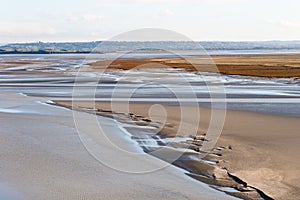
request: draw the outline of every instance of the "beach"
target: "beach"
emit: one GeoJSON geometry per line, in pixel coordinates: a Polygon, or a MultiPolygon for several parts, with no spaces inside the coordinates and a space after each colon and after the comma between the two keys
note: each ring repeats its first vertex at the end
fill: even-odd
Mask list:
{"type": "MultiPolygon", "coordinates": [[[[7,195],[9,199],[124,199],[228,199],[232,199],[202,183],[193,180],[185,175],[183,171],[171,166],[152,173],[136,174],[121,172],[103,165],[87,152],[81,142],[74,125],[72,111],[61,108],[38,103],[36,99],[15,94],[1,92],[1,111],[0,116],[2,125],[0,129],[1,139],[1,186],[11,189],[5,190],[1,195],[7,195]]],[[[112,156],[117,161],[125,160],[129,163],[141,163],[134,157],[123,157],[119,153],[99,144],[100,152],[110,152],[108,156],[112,156]]],[[[146,158],[142,160],[145,167],[149,165],[160,166],[160,160],[145,156],[146,158]]],[[[109,120],[99,117],[100,122],[110,127],[114,124],[109,120]]],[[[88,114],[79,113],[83,121],[89,126],[88,114]]],[[[122,138],[124,133],[116,127],[112,127],[112,130],[122,138]]],[[[87,133],[92,135],[95,131],[91,126],[87,133]]]]}
{"type": "MultiPolygon", "coordinates": [[[[267,195],[275,199],[284,199],[295,198],[299,195],[297,188],[299,184],[299,157],[297,153],[299,150],[297,143],[300,137],[298,131],[300,127],[299,122],[299,118],[284,117],[259,114],[251,112],[233,111],[227,111],[224,128],[216,146],[214,153],[222,154],[218,157],[206,156],[207,160],[218,163],[216,165],[220,168],[226,168],[229,173],[237,177],[249,185],[262,191],[267,195]]],[[[158,134],[162,137],[189,137],[189,132],[185,135],[176,135],[180,119],[180,107],[164,105],[170,118],[166,123],[173,125],[164,129],[158,134]]],[[[207,132],[208,126],[210,122],[211,112],[209,109],[201,108],[200,112],[202,117],[200,121],[198,135],[199,137],[207,132]]],[[[149,119],[148,112],[152,104],[138,103],[134,103],[130,105],[130,112],[149,119]]],[[[192,172],[207,176],[215,174],[205,170],[206,163],[201,161],[192,172]]],[[[95,108],[107,111],[111,111],[111,103],[97,102],[95,108]]],[[[90,102],[74,102],[73,108],[81,107],[79,110],[85,111],[84,108],[90,108],[90,102]]],[[[220,176],[215,178],[219,185],[233,186],[237,187],[238,183],[231,183],[227,184],[222,182],[225,177],[220,176]]],[[[72,108],[72,102],[55,102],[59,105],[66,107],[72,108]]],[[[96,112],[97,114],[108,117],[114,117],[107,112],[96,112]]],[[[187,164],[185,165],[180,165],[189,170],[194,163],[187,164]]],[[[177,146],[183,146],[184,142],[180,142],[177,146]]],[[[127,105],[117,105],[121,107],[127,105]]],[[[112,110],[118,112],[121,110],[112,110]]],[[[119,119],[115,116],[114,118],[119,119]]]]}
{"type": "Polygon", "coordinates": [[[63,1],[7,1],[1,6],[0,35],[0,200],[239,200],[300,200],[300,16],[299,11],[300,1],[291,0],[283,1],[217,0],[112,0],[63,1]]]}
{"type": "MultiPolygon", "coordinates": [[[[299,134],[299,124],[298,55],[249,55],[213,56],[208,65],[203,65],[201,58],[192,57],[193,66],[180,58],[151,58],[99,61],[90,60],[81,55],[64,57],[55,55],[36,60],[36,55],[22,60],[4,58],[1,62],[1,106],[0,113],[4,126],[1,126],[3,172],[0,179],[26,199],[55,199],[59,198],[72,199],[99,199],[99,195],[105,199],[229,199],[237,197],[244,199],[294,199],[300,196],[298,186],[300,181],[298,148],[299,134]],[[226,116],[221,134],[211,152],[207,152],[205,157],[199,156],[202,146],[209,142],[207,133],[213,111],[220,112],[224,109],[223,99],[212,99],[222,103],[211,106],[209,95],[220,90],[207,91],[206,84],[211,85],[218,84],[225,88],[227,100],[226,116]],[[194,90],[201,115],[197,135],[187,132],[177,135],[182,108],[191,112],[196,109],[189,104],[195,100],[190,92],[194,90]],[[128,155],[106,146],[103,138],[97,134],[97,129],[91,122],[95,118],[108,129],[103,132],[128,151],[138,152],[139,157],[128,155]],[[148,116],[152,105],[162,105],[168,115],[166,122],[160,120],[160,116],[148,116]],[[119,169],[151,170],[158,167],[158,171],[143,174],[121,173],[119,169]],[[112,169],[97,159],[104,155],[117,169],[112,169]],[[183,107],[178,105],[172,91],[182,96],[185,102],[183,107]],[[85,126],[74,125],[74,114],[85,126]],[[215,63],[218,67],[220,73],[207,67],[215,63]],[[85,144],[92,145],[94,154],[87,151],[85,144]],[[169,65],[167,69],[157,68],[157,64],[169,65]],[[148,133],[157,129],[155,136],[148,137],[148,133]],[[146,63],[151,65],[128,71],[146,63]],[[192,83],[192,90],[187,89],[187,83],[192,83]],[[81,138],[80,129],[87,138],[81,138]],[[113,63],[104,71],[107,63],[113,63]],[[172,161],[172,155],[180,157],[172,161]],[[123,101],[130,97],[130,103],[123,101]],[[110,101],[115,100],[112,108],[110,101]],[[117,94],[113,93],[117,86],[117,94]],[[129,110],[124,109],[129,104],[129,110]],[[182,77],[187,81],[181,82],[182,77]],[[259,71],[260,77],[255,73],[259,71]]],[[[188,117],[182,121],[187,128],[194,120],[188,117]]]]}
{"type": "MultiPolygon", "coordinates": [[[[292,199],[298,197],[299,174],[297,167],[299,164],[299,156],[289,156],[300,150],[297,146],[299,125],[299,118],[275,116],[251,112],[231,111],[227,111],[225,123],[220,137],[217,144],[221,155],[218,159],[208,156],[208,160],[216,162],[221,169],[225,169],[232,175],[236,176],[244,182],[254,187],[270,197],[276,199],[292,199]]],[[[179,69],[184,69],[191,72],[194,71],[209,72],[214,73],[219,71],[221,74],[230,75],[257,76],[271,78],[299,78],[299,55],[233,55],[231,56],[213,56],[212,59],[218,68],[211,67],[211,63],[206,61],[208,58],[190,59],[174,58],[123,60],[96,62],[91,65],[96,69],[101,69],[101,66],[106,66],[111,70],[135,70],[141,68],[155,69],[161,65],[172,68],[179,69]],[[146,62],[148,66],[144,66],[146,62]]],[[[163,104],[164,108],[167,110],[168,116],[166,124],[173,124],[173,126],[164,127],[159,133],[162,137],[187,137],[190,135],[177,135],[180,119],[180,108],[163,104]]],[[[140,102],[129,104],[130,112],[134,114],[143,116],[149,120],[149,110],[153,104],[146,103],[140,102]]],[[[204,116],[200,121],[198,133],[199,137],[206,133],[211,119],[211,110],[202,108],[200,112],[201,116],[204,116]]],[[[115,108],[126,107],[127,104],[111,107],[111,103],[97,102],[94,109],[116,112],[121,112],[115,108]]],[[[212,175],[209,171],[203,170],[205,163],[190,171],[193,173],[197,172],[201,175],[207,176],[212,175]]],[[[78,108],[83,111],[85,107],[94,108],[87,102],[73,102],[73,108],[78,108]]],[[[194,167],[194,163],[186,164],[177,164],[175,161],[174,164],[189,170],[194,167]]],[[[61,102],[56,102],[60,105],[71,108],[71,103],[61,102]]],[[[95,112],[100,115],[116,118],[116,116],[101,112],[95,112]]],[[[219,181],[215,185],[223,185],[222,180],[224,176],[214,178],[219,181]]],[[[199,180],[210,183],[213,183],[203,178],[198,178],[199,180]]],[[[237,188],[235,184],[230,185],[237,188]]]]}

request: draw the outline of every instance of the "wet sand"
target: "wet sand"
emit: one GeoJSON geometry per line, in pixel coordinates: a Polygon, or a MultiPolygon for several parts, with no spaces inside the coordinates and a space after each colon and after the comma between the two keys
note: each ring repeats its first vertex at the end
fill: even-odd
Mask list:
{"type": "MultiPolygon", "coordinates": [[[[146,199],[233,199],[220,192],[215,191],[206,185],[185,176],[184,172],[172,166],[167,167],[152,173],[134,174],[123,172],[119,172],[102,164],[86,151],[79,138],[74,124],[72,111],[62,108],[39,103],[40,98],[33,98],[15,94],[0,92],[1,103],[0,118],[1,122],[0,131],[0,157],[1,163],[0,184],[10,188],[22,199],[28,200],[53,199],[146,199]]],[[[125,159],[129,163],[137,165],[144,164],[139,167],[153,165],[160,165],[161,161],[147,155],[141,160],[134,157],[124,155],[100,143],[98,147],[99,153],[110,152],[109,156],[120,162],[125,159]]],[[[78,113],[86,127],[87,136],[94,134],[96,130],[89,121],[90,113],[78,113]]],[[[124,134],[111,121],[98,116],[100,122],[122,138],[124,134]]],[[[127,165],[124,162],[118,164],[127,165]]]]}
{"type": "MultiPolygon", "coordinates": [[[[207,183],[223,186],[229,186],[243,190],[251,190],[249,192],[245,191],[243,198],[248,197],[254,199],[256,194],[251,191],[254,187],[266,195],[275,199],[296,199],[299,195],[300,173],[298,169],[300,164],[299,143],[300,137],[299,133],[300,127],[300,118],[295,118],[266,115],[249,112],[235,111],[227,111],[227,114],[224,128],[213,153],[219,155],[219,157],[209,155],[205,158],[209,161],[216,162],[216,166],[205,163],[188,161],[173,163],[176,165],[183,168],[192,170],[196,175],[190,175],[193,177],[207,183]],[[233,182],[226,172],[241,181],[233,182]],[[214,180],[197,176],[197,174],[207,177],[213,176],[214,180]],[[250,187],[244,187],[245,185],[250,187]]],[[[164,105],[169,117],[164,127],[159,134],[163,137],[188,137],[189,133],[180,136],[176,135],[180,119],[180,108],[176,106],[164,105]]],[[[180,147],[191,143],[194,145],[185,147],[197,150],[197,144],[200,149],[207,130],[211,114],[210,109],[200,108],[201,115],[200,128],[198,132],[198,138],[194,138],[184,143],[174,144],[180,147]]],[[[148,111],[152,104],[138,103],[130,104],[130,112],[137,116],[141,117],[136,124],[142,126],[149,125],[145,119],[149,119],[148,111]]],[[[97,114],[107,117],[113,117],[111,110],[111,103],[97,102],[96,105],[97,114]]],[[[92,103],[84,102],[75,102],[74,106],[85,112],[85,108],[91,108],[92,103]]],[[[73,102],[57,102],[59,105],[71,108],[73,102]]],[[[115,106],[122,108],[122,104],[115,106]]],[[[117,120],[124,121],[124,117],[117,120]]],[[[121,110],[113,110],[118,113],[121,110]]],[[[193,119],[187,119],[187,122],[193,119]]]]}
{"type": "MultiPolygon", "coordinates": [[[[2,163],[1,167],[5,173],[0,174],[4,184],[10,185],[29,199],[55,199],[59,198],[72,199],[99,199],[99,196],[108,199],[181,199],[223,199],[231,197],[211,189],[202,182],[228,189],[226,193],[246,199],[255,199],[268,196],[277,199],[296,199],[299,195],[299,145],[299,118],[273,116],[253,113],[254,112],[227,111],[225,127],[215,149],[203,160],[190,160],[191,157],[196,158],[202,145],[206,142],[206,133],[211,113],[209,109],[201,108],[201,122],[197,137],[190,137],[189,133],[179,136],[183,138],[170,144],[173,149],[163,149],[162,154],[156,154],[143,147],[145,152],[168,162],[168,155],[174,154],[175,149],[187,148],[191,150],[178,159],[174,165],[187,170],[183,172],[174,167],[170,170],[163,170],[159,173],[142,176],[131,176],[118,173],[101,165],[88,154],[81,144],[76,132],[70,110],[37,104],[37,100],[45,102],[52,99],[70,99],[66,101],[58,101],[59,105],[71,108],[70,96],[74,77],[75,70],[69,67],[78,64],[71,62],[62,66],[71,73],[61,70],[62,60],[42,61],[8,62],[3,64],[5,69],[1,73],[9,75],[7,81],[3,78],[1,86],[6,90],[16,93],[22,92],[36,97],[24,102],[22,97],[9,94],[1,95],[0,117],[3,124],[0,129],[1,139],[2,163]],[[66,88],[59,89],[65,82],[66,88]],[[184,173],[197,180],[189,179],[184,173]],[[32,123],[36,126],[27,126],[32,123]]],[[[213,56],[222,74],[233,74],[270,77],[292,77],[299,78],[299,55],[245,55],[241,56],[213,56]]],[[[148,108],[152,105],[148,103],[134,103],[131,107],[131,115],[119,113],[116,118],[123,123],[131,123],[143,128],[138,130],[131,127],[127,130],[137,133],[149,124],[148,108]]],[[[189,71],[195,70],[181,60],[176,58],[151,59],[119,60],[109,68],[122,71],[143,63],[166,64],[181,71],[181,67],[189,71]]],[[[87,118],[91,113],[109,117],[113,116],[112,110],[109,103],[97,102],[95,111],[88,102],[77,102],[81,107],[75,109],[90,113],[76,112],[87,118]]],[[[173,138],[178,128],[179,114],[178,107],[167,105],[167,110],[172,116],[159,134],[161,138],[173,138]]],[[[199,65],[204,72],[216,72],[209,67],[201,64],[203,60],[196,58],[192,58],[195,64],[199,65]]],[[[104,67],[102,60],[89,68],[89,75],[104,67]]],[[[117,152],[112,156],[106,153],[117,161],[128,159],[117,152]]],[[[108,124],[114,129],[106,133],[120,133],[120,138],[125,134],[115,129],[114,124],[108,124]]],[[[108,151],[98,138],[99,143],[103,152],[108,151]]],[[[95,132],[87,126],[87,131],[92,137],[95,132]]],[[[108,78],[106,82],[115,84],[115,80],[108,78]]],[[[129,157],[130,163],[136,164],[135,159],[129,157]]],[[[291,92],[292,96],[297,97],[297,90],[291,92]]],[[[157,165],[157,158],[155,162],[150,161],[152,165],[157,165]]],[[[91,77],[87,76],[85,81],[89,81],[91,77]]],[[[125,143],[128,148],[132,147],[125,143]]],[[[188,119],[186,125],[190,124],[188,119]]]]}

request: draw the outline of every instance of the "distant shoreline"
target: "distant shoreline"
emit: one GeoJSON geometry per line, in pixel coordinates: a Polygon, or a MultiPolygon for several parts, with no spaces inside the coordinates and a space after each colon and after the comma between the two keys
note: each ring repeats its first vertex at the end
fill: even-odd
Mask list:
{"type": "MultiPolygon", "coordinates": [[[[203,55],[212,56],[237,56],[242,55],[253,56],[257,56],[261,55],[261,56],[284,55],[295,55],[299,54],[300,56],[300,49],[284,49],[280,50],[274,49],[275,50],[267,49],[265,50],[198,50],[200,51],[192,50],[180,50],[172,52],[165,52],[165,54],[170,53],[171,54],[168,56],[161,56],[164,57],[178,57],[182,56],[180,54],[176,56],[175,53],[178,52],[183,53],[185,57],[186,56],[199,56],[203,55]],[[172,53],[173,56],[171,56],[172,53]]],[[[33,55],[43,55],[62,54],[60,55],[67,54],[95,54],[124,53],[129,53],[126,51],[110,51],[106,52],[86,51],[53,51],[55,52],[47,51],[1,51],[0,49],[0,55],[28,55],[32,54],[33,55]]],[[[160,52],[156,50],[138,50],[140,51],[128,52],[133,54],[136,53],[144,54],[146,55],[147,53],[152,54],[158,54],[164,53],[164,52],[160,52]]],[[[152,59],[152,56],[148,56],[151,57],[152,59]]]]}
{"type": "MultiPolygon", "coordinates": [[[[26,52],[20,51],[10,51],[12,52],[8,51],[2,52],[0,50],[0,55],[4,55],[19,54],[46,54],[46,55],[53,54],[88,54],[93,53],[95,52],[85,51],[79,51],[73,52],[69,51],[71,52],[65,51],[57,52],[41,51],[30,51],[26,52]]],[[[97,52],[97,54],[101,54],[103,53],[97,52]]]]}
{"type": "Polygon", "coordinates": [[[114,52],[150,51],[166,52],[175,51],[249,51],[300,51],[300,41],[239,41],[241,42],[235,41],[104,41],[82,42],[43,42],[20,43],[12,43],[4,45],[0,45],[0,54],[7,53],[11,54],[18,53],[27,54],[29,53],[34,54],[38,54],[81,53],[93,53],[97,48],[97,52],[114,52]]]}

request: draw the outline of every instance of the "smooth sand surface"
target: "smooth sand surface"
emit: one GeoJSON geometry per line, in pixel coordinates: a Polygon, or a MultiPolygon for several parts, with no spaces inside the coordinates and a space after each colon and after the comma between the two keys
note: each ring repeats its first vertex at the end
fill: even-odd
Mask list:
{"type": "MultiPolygon", "coordinates": [[[[9,187],[18,194],[21,198],[26,200],[55,199],[122,199],[232,199],[231,197],[210,188],[206,185],[184,175],[183,171],[171,166],[151,173],[135,174],[120,172],[105,166],[92,157],[86,150],[80,141],[75,128],[72,113],[72,111],[62,108],[38,103],[37,100],[44,100],[35,98],[26,97],[16,94],[0,93],[1,104],[0,117],[1,124],[0,129],[0,167],[1,171],[0,176],[1,185],[9,187]]],[[[111,151],[114,160],[120,160],[124,159],[115,150],[108,147],[99,145],[99,153],[111,151]]],[[[161,162],[153,157],[148,156],[144,161],[144,165],[156,165],[161,162]]],[[[89,125],[88,116],[91,114],[83,113],[78,113],[82,117],[83,123],[89,125]]],[[[111,121],[98,116],[100,122],[110,126],[111,121]]],[[[127,162],[134,163],[139,163],[139,161],[127,156],[127,162]]],[[[97,134],[94,130],[90,129],[87,134],[97,134]]],[[[120,162],[120,165],[127,164],[120,162]]],[[[118,131],[114,126],[113,129],[118,131]]]]}
{"type": "MultiPolygon", "coordinates": [[[[261,190],[266,194],[276,199],[297,199],[300,194],[300,173],[299,169],[300,163],[300,148],[299,146],[300,136],[299,132],[300,128],[300,119],[296,118],[266,115],[249,112],[235,111],[227,111],[227,115],[224,128],[216,146],[217,147],[223,146],[226,147],[230,146],[230,149],[226,148],[218,151],[221,155],[217,166],[224,167],[232,174],[246,182],[250,185],[261,190]]],[[[165,136],[172,137],[178,128],[178,122],[180,118],[180,107],[165,105],[164,106],[169,116],[167,123],[172,126],[167,126],[162,130],[161,134],[165,136]]],[[[135,103],[130,105],[130,112],[148,118],[148,111],[152,104],[135,103]]],[[[207,130],[211,114],[210,109],[201,108],[200,112],[201,116],[199,135],[201,135],[207,130]]],[[[97,102],[95,107],[99,109],[111,110],[111,103],[97,102]]],[[[89,107],[94,104],[86,102],[76,102],[75,106],[89,107]]],[[[67,107],[71,106],[71,102],[59,102],[59,104],[67,107]]],[[[122,104],[115,107],[122,108],[122,104]]],[[[185,119],[187,123],[190,119],[185,119]]],[[[106,116],[111,117],[108,113],[106,116]]],[[[118,112],[119,110],[113,110],[118,112]]]]}

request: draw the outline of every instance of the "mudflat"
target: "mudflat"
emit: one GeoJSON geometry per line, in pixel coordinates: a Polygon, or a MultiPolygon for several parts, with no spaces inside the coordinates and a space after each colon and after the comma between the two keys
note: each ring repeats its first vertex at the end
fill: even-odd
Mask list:
{"type": "MultiPolygon", "coordinates": [[[[233,111],[227,111],[224,127],[213,152],[204,159],[216,163],[212,164],[205,162],[195,162],[191,160],[181,159],[173,164],[186,169],[192,169],[190,176],[207,183],[222,186],[232,187],[236,189],[245,190],[243,194],[232,194],[247,199],[254,199],[258,197],[253,188],[267,196],[276,199],[294,199],[299,196],[300,174],[298,168],[300,164],[300,148],[298,144],[300,137],[299,133],[300,127],[300,119],[296,118],[266,115],[251,112],[233,111]],[[208,177],[215,177],[212,179],[204,178],[201,176],[208,177]],[[238,182],[232,182],[233,179],[238,182]]],[[[126,106],[126,104],[119,103],[112,108],[110,102],[95,102],[95,108],[91,107],[91,102],[82,102],[78,101],[73,103],[73,109],[84,111],[93,109],[96,114],[108,117],[113,117],[118,120],[125,122],[126,118],[120,116],[120,111],[115,108],[121,108],[126,106]]],[[[205,140],[207,130],[211,119],[211,110],[207,108],[200,108],[201,117],[197,137],[173,145],[181,148],[184,147],[197,151],[201,150],[201,146],[205,140]]],[[[169,105],[163,105],[168,115],[167,120],[164,124],[159,133],[160,136],[169,138],[176,137],[189,137],[190,133],[187,132],[186,135],[176,135],[178,131],[179,123],[181,119],[180,114],[182,107],[169,105]]],[[[148,112],[153,104],[147,103],[133,103],[129,105],[129,113],[123,113],[133,120],[133,116],[137,116],[142,120],[135,120],[135,124],[141,126],[145,126],[152,123],[148,112]]],[[[61,106],[72,108],[72,102],[55,102],[61,106]]],[[[188,124],[194,119],[185,119],[184,123],[188,124]]]]}
{"type": "MultiPolygon", "coordinates": [[[[120,172],[97,161],[83,146],[77,134],[71,111],[66,109],[36,102],[37,99],[17,94],[0,92],[1,101],[0,114],[1,125],[0,130],[1,169],[0,198],[5,200],[16,199],[36,200],[45,199],[87,199],[91,200],[108,199],[122,199],[126,200],[137,199],[208,199],[234,199],[229,196],[214,190],[205,185],[186,176],[183,171],[171,166],[166,167],[153,173],[134,174],[125,172],[120,172]]],[[[143,160],[143,166],[161,166],[161,162],[150,156],[144,159],[138,159],[133,156],[125,156],[115,149],[99,144],[99,152],[118,161],[125,160],[129,163],[139,166],[143,160]]],[[[90,122],[90,114],[80,112],[80,117],[88,129],[86,134],[95,134],[96,130],[90,122]]],[[[99,118],[100,122],[111,128],[109,133],[118,134],[122,138],[122,133],[109,119],[99,118]]],[[[121,166],[127,165],[122,161],[121,166]]]]}

